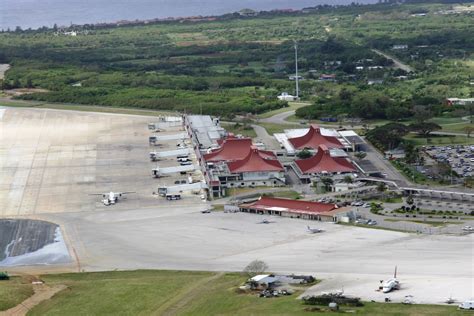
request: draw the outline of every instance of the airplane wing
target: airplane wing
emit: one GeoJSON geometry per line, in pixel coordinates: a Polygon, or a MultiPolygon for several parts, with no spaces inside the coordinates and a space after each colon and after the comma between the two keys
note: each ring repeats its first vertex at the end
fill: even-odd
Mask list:
{"type": "Polygon", "coordinates": [[[109,193],[96,193],[92,194],[88,194],[88,195],[99,196],[107,195],[109,193]]]}
{"type": "Polygon", "coordinates": [[[121,193],[121,195],[126,194],[128,194],[137,193],[133,191],[128,191],[126,192],[117,192],[119,193],[116,193],[120,195],[121,193]]]}

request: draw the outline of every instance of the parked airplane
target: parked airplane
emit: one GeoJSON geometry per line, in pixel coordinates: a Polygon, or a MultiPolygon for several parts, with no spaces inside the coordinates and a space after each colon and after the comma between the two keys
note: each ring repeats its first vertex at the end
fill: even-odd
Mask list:
{"type": "Polygon", "coordinates": [[[103,204],[107,206],[115,204],[122,195],[130,194],[136,192],[108,192],[110,193],[91,194],[92,195],[100,195],[105,198],[102,201],[103,204]]]}
{"type": "Polygon", "coordinates": [[[323,232],[323,230],[318,228],[312,228],[309,226],[307,226],[307,228],[308,232],[312,234],[319,233],[323,232]]]}
{"type": "Polygon", "coordinates": [[[262,221],[257,224],[267,224],[271,223],[269,220],[265,219],[262,220],[262,221]]]}
{"type": "Polygon", "coordinates": [[[388,293],[392,291],[393,290],[399,290],[400,288],[400,283],[398,279],[397,278],[397,267],[395,267],[394,277],[386,281],[383,285],[382,289],[383,293],[388,293]]]}

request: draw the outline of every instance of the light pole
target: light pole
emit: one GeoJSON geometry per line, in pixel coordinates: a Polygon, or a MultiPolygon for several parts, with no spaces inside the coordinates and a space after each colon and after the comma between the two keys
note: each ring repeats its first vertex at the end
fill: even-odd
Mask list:
{"type": "Polygon", "coordinates": [[[295,72],[296,78],[295,76],[296,90],[296,98],[298,101],[299,97],[299,85],[298,68],[298,54],[297,50],[298,50],[297,42],[295,40],[294,44],[295,54],[295,72]]]}

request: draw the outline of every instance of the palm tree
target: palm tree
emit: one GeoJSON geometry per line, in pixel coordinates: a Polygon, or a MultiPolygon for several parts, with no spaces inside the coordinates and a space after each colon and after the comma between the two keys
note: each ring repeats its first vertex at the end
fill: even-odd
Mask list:
{"type": "Polygon", "coordinates": [[[347,175],[343,178],[343,182],[345,183],[349,183],[347,184],[353,183],[353,180],[351,176],[347,175]]]}

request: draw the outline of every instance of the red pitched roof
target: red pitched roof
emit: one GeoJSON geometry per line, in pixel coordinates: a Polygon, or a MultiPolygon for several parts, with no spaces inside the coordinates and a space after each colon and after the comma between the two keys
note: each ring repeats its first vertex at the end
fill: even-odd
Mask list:
{"type": "Polygon", "coordinates": [[[241,207],[264,210],[271,208],[280,208],[284,211],[298,213],[305,213],[309,214],[326,213],[338,208],[336,204],[332,204],[317,202],[276,198],[261,196],[261,198],[255,202],[246,204],[242,204],[241,207]]]}
{"type": "Polygon", "coordinates": [[[304,173],[316,173],[327,172],[331,173],[342,172],[352,172],[357,170],[350,161],[342,157],[331,157],[329,149],[324,145],[320,145],[318,148],[317,154],[307,159],[297,160],[295,162],[300,170],[304,173]]]}
{"type": "Polygon", "coordinates": [[[209,153],[204,155],[204,159],[208,162],[227,161],[232,161],[244,159],[248,155],[250,148],[252,145],[252,140],[249,138],[226,138],[223,142],[220,148],[216,149],[209,153]]]}
{"type": "Polygon", "coordinates": [[[318,125],[311,124],[308,133],[302,136],[288,139],[295,149],[301,149],[308,148],[317,149],[319,145],[325,145],[329,148],[345,148],[341,143],[336,137],[332,136],[328,136],[322,135],[320,129],[318,125]]]}
{"type": "Polygon", "coordinates": [[[254,147],[253,146],[244,159],[231,162],[227,163],[228,166],[231,173],[249,172],[270,171],[284,171],[282,164],[278,160],[274,153],[269,151],[261,151],[254,147]]]}

